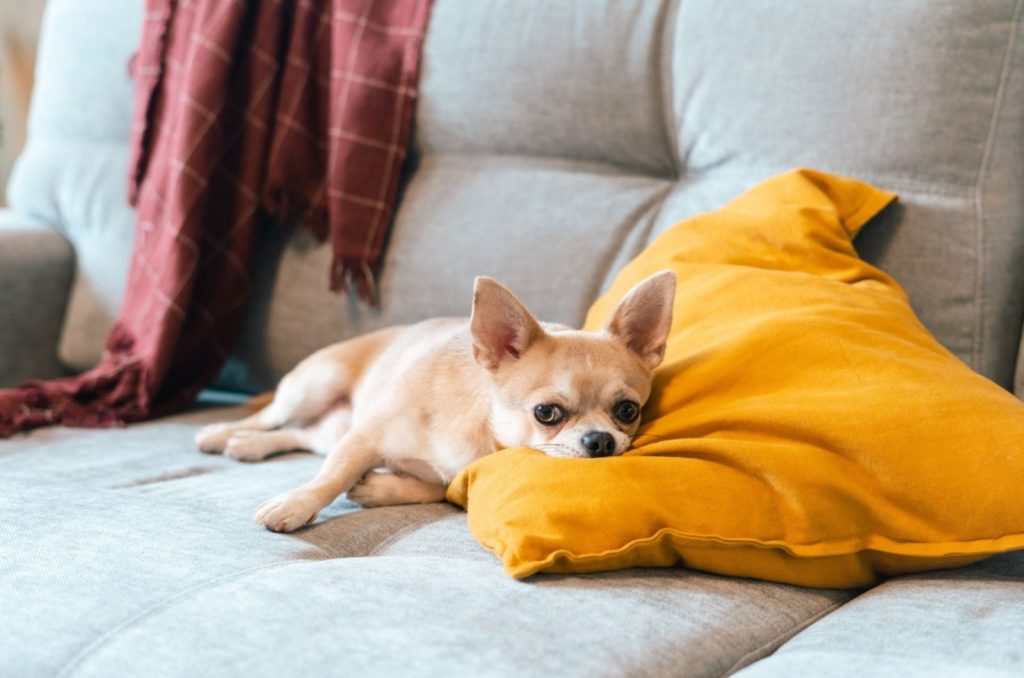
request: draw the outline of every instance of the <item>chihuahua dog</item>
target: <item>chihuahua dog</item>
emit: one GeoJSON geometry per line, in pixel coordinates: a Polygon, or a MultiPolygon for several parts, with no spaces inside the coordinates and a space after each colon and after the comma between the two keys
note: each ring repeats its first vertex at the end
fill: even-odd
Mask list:
{"type": "Polygon", "coordinates": [[[640,411],[651,391],[652,370],[662,361],[671,320],[676,276],[665,270],[641,282],[625,296],[602,332],[586,332],[538,322],[517,297],[491,278],[477,277],[470,319],[438,319],[378,331],[316,351],[282,379],[269,405],[241,421],[205,426],[195,438],[200,450],[257,462],[274,453],[299,449],[328,455],[313,480],[264,502],[253,519],[271,530],[289,532],[311,523],[322,509],[343,493],[365,507],[443,501],[447,483],[472,461],[503,448],[527,446],[556,457],[603,457],[624,453],[639,425],[640,411]]]}

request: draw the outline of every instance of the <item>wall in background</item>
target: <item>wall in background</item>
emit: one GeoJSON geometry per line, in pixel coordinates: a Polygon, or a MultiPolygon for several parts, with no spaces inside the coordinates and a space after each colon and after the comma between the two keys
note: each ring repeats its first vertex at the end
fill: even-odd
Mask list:
{"type": "Polygon", "coordinates": [[[40,21],[45,0],[0,0],[0,125],[2,129],[0,136],[0,206],[4,206],[7,181],[12,165],[25,141],[25,124],[31,92],[40,21]]]}

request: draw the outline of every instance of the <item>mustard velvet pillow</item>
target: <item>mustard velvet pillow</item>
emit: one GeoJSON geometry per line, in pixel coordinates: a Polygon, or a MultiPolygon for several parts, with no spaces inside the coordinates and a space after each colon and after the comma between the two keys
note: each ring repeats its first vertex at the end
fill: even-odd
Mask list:
{"type": "Polygon", "coordinates": [[[481,459],[463,471],[449,487],[448,499],[467,508],[470,528],[477,539],[501,558],[509,575],[521,578],[537,572],[579,572],[676,564],[710,572],[818,587],[865,587],[886,576],[965,564],[995,553],[1024,547],[1024,406],[1014,396],[975,373],[942,347],[918,321],[897,282],[859,258],[851,242],[860,228],[896,196],[861,182],[802,169],[763,182],[718,211],[689,219],[667,231],[623,270],[612,287],[590,310],[586,328],[601,328],[627,289],[659,269],[674,269],[678,278],[673,329],[634,448],[619,458],[558,460],[529,449],[509,449],[481,459]]]}

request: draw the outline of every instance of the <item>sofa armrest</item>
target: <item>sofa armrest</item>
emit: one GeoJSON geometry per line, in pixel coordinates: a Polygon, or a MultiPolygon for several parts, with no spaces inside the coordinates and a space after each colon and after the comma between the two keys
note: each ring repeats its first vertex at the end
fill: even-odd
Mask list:
{"type": "Polygon", "coordinates": [[[7,210],[0,210],[0,387],[14,385],[28,379],[57,377],[65,373],[57,359],[57,346],[74,272],[74,252],[70,244],[62,235],[45,224],[7,210]]]}

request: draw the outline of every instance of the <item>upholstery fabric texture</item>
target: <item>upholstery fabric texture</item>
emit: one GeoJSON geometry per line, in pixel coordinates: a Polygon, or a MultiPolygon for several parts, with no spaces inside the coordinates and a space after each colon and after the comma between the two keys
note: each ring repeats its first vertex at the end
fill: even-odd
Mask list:
{"type": "Polygon", "coordinates": [[[584,329],[599,330],[610,318],[615,305],[637,282],[662,269],[674,270],[678,279],[672,332],[633,449],[621,457],[602,459],[554,459],[531,450],[509,450],[477,460],[451,483],[449,499],[467,507],[474,535],[502,559],[509,574],[522,578],[538,571],[575,572],[678,563],[706,571],[821,587],[866,587],[889,575],[964,564],[998,552],[1024,548],[1024,518],[1017,490],[1024,481],[1024,403],[971,370],[939,344],[918,321],[897,282],[858,257],[851,242],[862,226],[896,196],[865,184],[809,170],[797,170],[766,181],[715,212],[686,220],[666,232],[624,269],[607,294],[593,305],[584,329]]]}
{"type": "Polygon", "coordinates": [[[867,675],[895,675],[919,678],[938,676],[1012,678],[1024,672],[1024,591],[1019,582],[1024,578],[1024,553],[1004,554],[964,569],[923,574],[889,581],[864,594],[792,639],[770,658],[737,674],[743,678],[763,678],[779,676],[855,678],[867,675]]]}
{"type": "MultiPolygon", "coordinates": [[[[669,39],[671,125],[684,176],[711,180],[746,179],[740,189],[797,166],[808,166],[882,185],[900,193],[899,228],[880,228],[864,233],[857,246],[867,260],[900,281],[921,320],[941,342],[976,370],[1009,389],[1024,311],[1024,242],[1018,235],[1024,207],[1024,53],[1020,2],[1002,0],[870,3],[842,0],[812,7],[783,0],[762,1],[740,12],[716,0],[679,1],[669,39]]],[[[655,234],[687,215],[664,209],[655,234]]]]}
{"type": "Polygon", "coordinates": [[[669,673],[684,665],[690,675],[715,676],[766,655],[812,621],[851,598],[848,592],[815,590],[680,571],[630,572],[588,577],[566,576],[536,577],[528,584],[512,581],[469,534],[464,513],[446,504],[361,509],[342,498],[323,511],[314,526],[289,535],[271,533],[250,522],[258,503],[311,478],[323,459],[307,454],[289,454],[256,465],[196,452],[192,440],[199,425],[244,416],[245,408],[204,407],[193,412],[119,430],[44,429],[0,442],[0,563],[3,674],[22,677],[144,675],[153,677],[322,674],[432,676],[457,672],[478,675],[598,675],[669,673]]]}
{"type": "Polygon", "coordinates": [[[44,223],[61,233],[75,246],[75,278],[59,349],[60,360],[68,369],[83,371],[98,362],[105,340],[115,320],[123,297],[134,233],[135,216],[126,199],[133,84],[126,67],[138,43],[144,7],[143,0],[85,3],[74,0],[48,0],[45,7],[29,117],[27,142],[13,170],[7,189],[7,200],[13,211],[44,223]],[[81,27],[89,26],[93,33],[85,40],[81,27]]]}
{"type": "Polygon", "coordinates": [[[74,252],[65,238],[45,225],[5,210],[0,210],[0,314],[0,386],[12,385],[28,379],[60,376],[63,371],[57,359],[56,351],[74,268],[74,252]]]}

